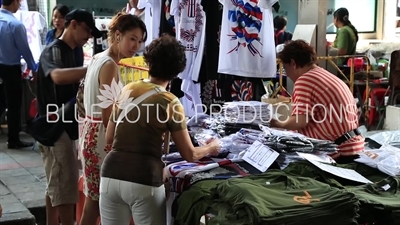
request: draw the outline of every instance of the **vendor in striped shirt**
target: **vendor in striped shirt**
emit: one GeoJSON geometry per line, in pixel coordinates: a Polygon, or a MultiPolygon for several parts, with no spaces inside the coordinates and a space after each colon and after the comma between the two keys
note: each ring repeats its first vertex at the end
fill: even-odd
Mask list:
{"type": "Polygon", "coordinates": [[[292,98],[292,115],[284,121],[274,120],[271,121],[271,127],[295,130],[309,137],[324,140],[334,141],[339,147],[339,153],[334,156],[334,158],[339,158],[339,156],[351,156],[346,159],[353,158],[363,151],[364,147],[364,139],[357,129],[359,127],[358,118],[358,110],[353,95],[346,84],[337,77],[324,69],[316,65],[317,57],[313,48],[307,43],[301,40],[297,40],[286,44],[283,50],[279,53],[279,57],[282,62],[287,75],[294,83],[294,88],[292,98]]]}

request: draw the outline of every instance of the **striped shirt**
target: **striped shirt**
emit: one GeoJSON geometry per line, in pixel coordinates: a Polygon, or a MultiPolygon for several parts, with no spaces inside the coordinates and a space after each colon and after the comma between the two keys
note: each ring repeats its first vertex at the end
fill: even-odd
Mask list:
{"type": "MultiPolygon", "coordinates": [[[[346,84],[337,77],[324,69],[319,67],[309,71],[298,78],[295,83],[292,99],[293,103],[293,116],[300,115],[308,115],[308,123],[306,127],[299,130],[299,132],[309,137],[324,140],[334,141],[346,133],[359,127],[358,120],[358,110],[353,95],[346,84]]],[[[358,154],[364,150],[364,138],[361,136],[356,136],[340,145],[339,150],[340,155],[346,156],[358,154]]]]}

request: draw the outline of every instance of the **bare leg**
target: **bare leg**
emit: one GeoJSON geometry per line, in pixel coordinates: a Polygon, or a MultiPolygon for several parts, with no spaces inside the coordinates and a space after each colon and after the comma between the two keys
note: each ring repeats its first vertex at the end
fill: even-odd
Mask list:
{"type": "Polygon", "coordinates": [[[99,202],[97,201],[95,201],[90,198],[86,197],[82,217],[80,223],[82,225],[97,225],[97,222],[100,215],[99,208],[99,202]]]}
{"type": "Polygon", "coordinates": [[[50,198],[47,194],[45,197],[46,201],[46,224],[49,225],[59,225],[58,211],[57,208],[52,206],[50,198]]]}
{"type": "Polygon", "coordinates": [[[57,209],[59,213],[60,218],[62,225],[73,225],[75,224],[74,217],[74,210],[75,204],[67,204],[63,205],[57,206],[57,209]]]}

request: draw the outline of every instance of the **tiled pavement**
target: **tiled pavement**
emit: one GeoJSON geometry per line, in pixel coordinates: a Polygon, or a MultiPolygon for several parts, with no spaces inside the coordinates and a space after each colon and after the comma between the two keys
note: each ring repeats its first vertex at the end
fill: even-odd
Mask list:
{"type": "MultiPolygon", "coordinates": [[[[37,148],[28,148],[15,150],[11,149],[7,149],[7,140],[6,135],[0,133],[0,203],[3,208],[3,216],[0,220],[0,225],[45,225],[45,199],[44,201],[46,180],[42,160],[37,148]]],[[[25,134],[20,134],[21,140],[30,141],[34,140],[25,134]]],[[[205,225],[203,216],[201,224],[205,225]]]]}
{"type": "MultiPolygon", "coordinates": [[[[6,135],[0,133],[0,203],[3,208],[3,216],[0,220],[0,225],[35,225],[35,216],[36,218],[36,222],[40,223],[45,217],[45,204],[44,197],[46,180],[41,157],[37,149],[28,148],[15,150],[11,149],[7,149],[7,140],[6,135]]],[[[21,140],[33,141],[27,134],[21,134],[21,140]]]]}

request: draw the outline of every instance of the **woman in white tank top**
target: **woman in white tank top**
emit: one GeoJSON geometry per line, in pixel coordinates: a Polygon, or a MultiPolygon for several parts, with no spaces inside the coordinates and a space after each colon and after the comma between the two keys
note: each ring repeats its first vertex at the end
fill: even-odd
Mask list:
{"type": "Polygon", "coordinates": [[[120,88],[122,84],[120,79],[118,62],[123,58],[132,57],[139,49],[146,38],[146,28],[144,23],[139,17],[125,13],[118,13],[112,20],[110,24],[108,36],[109,40],[109,49],[94,56],[88,67],[87,73],[85,79],[81,84],[78,94],[78,98],[83,96],[83,102],[78,100],[78,109],[80,116],[85,118],[83,124],[83,128],[79,140],[80,151],[83,171],[84,185],[83,190],[86,197],[84,208],[80,224],[89,225],[96,225],[100,215],[99,210],[99,196],[100,168],[105,155],[111,150],[111,146],[106,145],[105,136],[106,129],[113,106],[118,97],[120,88]]]}

